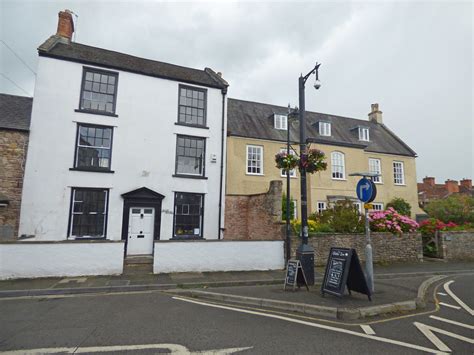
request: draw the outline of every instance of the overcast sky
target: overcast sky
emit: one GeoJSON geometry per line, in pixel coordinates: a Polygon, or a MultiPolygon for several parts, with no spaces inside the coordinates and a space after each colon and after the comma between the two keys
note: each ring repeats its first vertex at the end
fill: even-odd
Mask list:
{"type": "Polygon", "coordinates": [[[379,102],[385,124],[418,153],[417,164],[418,181],[427,175],[435,176],[439,182],[449,179],[473,178],[474,143],[473,106],[473,27],[474,9],[471,2],[240,2],[204,2],[70,1],[0,1],[1,51],[0,92],[33,96],[35,76],[5,45],[13,49],[29,67],[36,71],[38,46],[56,31],[58,11],[68,8],[79,16],[76,25],[76,41],[82,43],[143,57],[201,69],[207,66],[221,72],[230,85],[229,97],[282,105],[297,105],[297,81],[299,74],[308,72],[316,61],[323,63],[320,69],[321,90],[315,92],[309,79],[306,92],[306,110],[366,119],[372,103],[379,102]]]}

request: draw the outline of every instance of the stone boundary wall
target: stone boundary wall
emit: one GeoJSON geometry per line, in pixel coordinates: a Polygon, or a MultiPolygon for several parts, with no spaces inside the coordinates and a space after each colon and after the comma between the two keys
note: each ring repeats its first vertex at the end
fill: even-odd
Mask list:
{"type": "MultiPolygon", "coordinates": [[[[374,263],[387,262],[417,262],[423,260],[422,243],[421,233],[408,233],[400,235],[394,235],[390,233],[371,233],[371,242],[373,250],[373,259],[374,263]]],[[[309,242],[313,247],[315,251],[315,265],[321,266],[326,264],[329,253],[331,247],[355,248],[361,261],[365,261],[365,234],[350,234],[322,233],[313,235],[309,237],[309,242]]],[[[300,237],[292,236],[291,243],[292,257],[296,257],[296,250],[300,243],[300,237]]]]}
{"type": "Polygon", "coordinates": [[[444,259],[453,260],[474,260],[474,232],[458,231],[449,231],[445,232],[441,232],[439,240],[440,244],[440,257],[444,259]]]}
{"type": "Polygon", "coordinates": [[[226,195],[225,220],[224,240],[282,240],[284,228],[281,223],[281,214],[282,182],[276,180],[270,182],[270,186],[268,192],[260,194],[248,195],[226,195]]]}
{"type": "Polygon", "coordinates": [[[9,200],[8,206],[4,207],[0,207],[0,241],[17,239],[19,222],[24,170],[24,163],[26,159],[26,154],[28,142],[28,132],[8,130],[4,130],[0,129],[0,193],[6,196],[9,200]]]}

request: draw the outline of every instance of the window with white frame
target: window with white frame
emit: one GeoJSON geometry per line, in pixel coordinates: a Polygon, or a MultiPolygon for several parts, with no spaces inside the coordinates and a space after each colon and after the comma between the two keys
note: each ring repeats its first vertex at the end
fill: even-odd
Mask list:
{"type": "Polygon", "coordinates": [[[371,203],[372,205],[372,211],[383,211],[383,203],[371,203]]]}
{"type": "Polygon", "coordinates": [[[275,129],[283,130],[287,130],[287,117],[286,115],[274,114],[274,125],[275,129]]]}
{"type": "Polygon", "coordinates": [[[345,167],[344,154],[340,152],[332,152],[331,155],[332,178],[333,179],[340,180],[344,180],[345,178],[345,167]]]}
{"type": "Polygon", "coordinates": [[[331,136],[331,123],[327,122],[319,122],[319,134],[322,136],[331,136]]]}
{"type": "Polygon", "coordinates": [[[364,141],[369,141],[369,128],[363,127],[359,127],[359,140],[364,141]]]}
{"type": "MultiPolygon", "coordinates": [[[[296,177],[296,169],[291,169],[290,172],[290,177],[296,177]]],[[[281,171],[281,177],[286,177],[286,173],[285,169],[280,169],[281,171]]],[[[285,148],[281,148],[280,151],[280,153],[286,153],[287,151],[287,149],[285,148]]],[[[291,155],[295,155],[295,151],[290,149],[290,153],[291,155]]]]}
{"type": "Polygon", "coordinates": [[[324,201],[318,201],[317,204],[317,210],[318,214],[320,214],[325,210],[327,209],[327,203],[324,201]]]}
{"type": "Polygon", "coordinates": [[[263,147],[261,146],[247,145],[247,159],[246,170],[247,174],[256,175],[263,175],[263,147]]]}
{"type": "Polygon", "coordinates": [[[106,234],[107,206],[108,200],[108,189],[86,188],[72,188],[72,196],[70,216],[70,225],[69,236],[79,238],[104,238],[106,234]]]}
{"type": "Polygon", "coordinates": [[[369,171],[370,173],[381,174],[378,176],[374,176],[371,180],[375,183],[382,183],[381,168],[381,159],[369,158],[369,171]]]}
{"type": "Polygon", "coordinates": [[[360,202],[355,202],[354,205],[359,214],[362,214],[362,208],[363,210],[362,203],[360,202]]]}
{"type": "Polygon", "coordinates": [[[403,162],[400,162],[394,161],[393,164],[394,184],[399,185],[403,185],[405,184],[404,175],[404,169],[403,162]]]}

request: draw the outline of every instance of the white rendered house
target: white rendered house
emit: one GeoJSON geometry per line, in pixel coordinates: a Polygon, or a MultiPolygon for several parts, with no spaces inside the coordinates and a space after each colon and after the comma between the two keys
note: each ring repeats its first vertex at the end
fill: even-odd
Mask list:
{"type": "Polygon", "coordinates": [[[199,70],[141,58],[72,42],[71,38],[74,28],[71,15],[66,11],[59,14],[58,32],[39,47],[39,59],[31,122],[30,139],[25,172],[19,234],[29,237],[28,241],[55,241],[101,239],[125,242],[126,255],[152,255],[155,240],[184,239],[220,239],[224,215],[226,120],[226,98],[228,83],[210,69],[199,70]]]}

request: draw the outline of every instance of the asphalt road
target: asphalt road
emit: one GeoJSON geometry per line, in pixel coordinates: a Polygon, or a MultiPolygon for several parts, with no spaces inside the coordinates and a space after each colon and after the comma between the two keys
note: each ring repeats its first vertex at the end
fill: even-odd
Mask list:
{"type": "Polygon", "coordinates": [[[37,353],[74,352],[110,354],[115,353],[149,354],[164,353],[186,353],[297,354],[411,354],[435,352],[448,349],[457,354],[474,354],[474,315],[469,313],[474,307],[474,275],[466,276],[453,276],[443,280],[435,291],[439,301],[445,304],[424,314],[394,319],[377,320],[364,325],[338,323],[228,305],[216,304],[195,299],[186,299],[158,292],[7,299],[0,299],[0,353],[13,351],[17,354],[37,353]]]}

